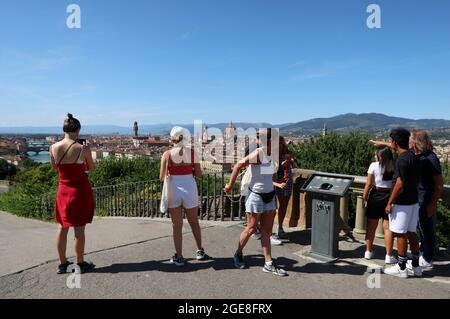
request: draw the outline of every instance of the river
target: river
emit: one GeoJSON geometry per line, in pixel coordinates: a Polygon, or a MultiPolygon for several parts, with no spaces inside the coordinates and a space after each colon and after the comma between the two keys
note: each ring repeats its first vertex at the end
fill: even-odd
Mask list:
{"type": "Polygon", "coordinates": [[[41,163],[48,163],[50,162],[49,157],[49,153],[47,152],[41,152],[38,154],[37,155],[33,152],[28,152],[29,158],[33,160],[34,162],[41,163]]]}

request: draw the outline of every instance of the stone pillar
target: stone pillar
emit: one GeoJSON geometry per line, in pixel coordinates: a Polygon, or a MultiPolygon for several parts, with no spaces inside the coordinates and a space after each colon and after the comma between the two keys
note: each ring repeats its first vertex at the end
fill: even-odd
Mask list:
{"type": "MultiPolygon", "coordinates": [[[[301,200],[300,195],[300,189],[299,185],[294,184],[291,196],[289,200],[283,224],[284,227],[297,227],[299,222],[300,216],[300,208],[303,204],[300,203],[301,200]]],[[[274,225],[278,225],[278,214],[276,214],[274,222],[274,225]]]]}
{"type": "Polygon", "coordinates": [[[364,205],[363,201],[363,197],[361,193],[358,193],[357,197],[356,212],[355,225],[354,232],[358,234],[365,234],[366,232],[366,221],[364,205]]]}
{"type": "Polygon", "coordinates": [[[348,224],[348,214],[349,216],[348,207],[349,200],[348,198],[348,194],[340,199],[340,215],[343,221],[347,224],[348,224]]]}
{"type": "Polygon", "coordinates": [[[293,189],[290,201],[288,205],[289,220],[287,217],[284,222],[287,222],[287,226],[290,227],[297,227],[300,219],[301,212],[301,208],[304,204],[301,202],[300,185],[302,185],[297,182],[294,182],[293,187],[293,189]]]}
{"type": "Polygon", "coordinates": [[[376,237],[379,238],[384,238],[384,234],[383,221],[384,220],[380,219],[378,225],[376,232],[376,237]]]}
{"type": "Polygon", "coordinates": [[[311,193],[301,193],[300,198],[300,216],[299,225],[297,225],[303,229],[311,228],[312,220],[312,214],[311,210],[312,206],[312,200],[311,193]]]}
{"type": "MultiPolygon", "coordinates": [[[[301,214],[301,210],[304,206],[301,196],[300,191],[301,186],[304,181],[302,180],[301,175],[299,171],[295,169],[293,172],[293,186],[292,193],[290,199],[288,203],[286,214],[284,221],[283,226],[288,227],[295,227],[300,226],[299,223],[301,214]]],[[[278,225],[278,215],[275,218],[274,224],[278,225]]]]}

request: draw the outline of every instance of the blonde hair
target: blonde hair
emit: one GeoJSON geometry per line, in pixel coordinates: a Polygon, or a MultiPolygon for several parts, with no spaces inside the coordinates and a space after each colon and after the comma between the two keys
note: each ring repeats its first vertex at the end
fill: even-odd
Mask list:
{"type": "Polygon", "coordinates": [[[170,139],[172,140],[170,141],[174,144],[177,144],[181,142],[183,139],[184,138],[183,135],[179,135],[178,137],[170,139]]]}
{"type": "Polygon", "coordinates": [[[433,151],[434,147],[431,139],[430,136],[426,130],[420,129],[413,129],[411,138],[415,143],[418,150],[423,153],[429,151],[433,151]]]}

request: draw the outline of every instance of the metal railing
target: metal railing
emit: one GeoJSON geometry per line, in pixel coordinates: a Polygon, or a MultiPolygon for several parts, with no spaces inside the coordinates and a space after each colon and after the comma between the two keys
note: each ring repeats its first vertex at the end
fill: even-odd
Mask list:
{"type": "MultiPolygon", "coordinates": [[[[99,187],[93,189],[96,205],[96,214],[102,216],[143,217],[167,217],[169,214],[160,212],[160,207],[162,184],[159,180],[146,181],[99,187]]],[[[245,216],[244,207],[244,199],[235,191],[228,195],[223,193],[222,190],[229,174],[224,172],[218,173],[203,174],[201,178],[196,178],[199,196],[199,215],[200,219],[213,220],[230,220],[241,219],[245,216]]]]}

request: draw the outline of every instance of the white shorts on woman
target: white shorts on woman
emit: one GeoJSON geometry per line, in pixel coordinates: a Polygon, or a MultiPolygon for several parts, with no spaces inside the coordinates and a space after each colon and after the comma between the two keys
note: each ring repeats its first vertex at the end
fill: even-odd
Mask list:
{"type": "Polygon", "coordinates": [[[177,208],[181,206],[186,209],[196,208],[199,205],[198,200],[198,193],[196,181],[192,175],[172,175],[169,177],[169,181],[168,204],[169,208],[177,208]]]}

